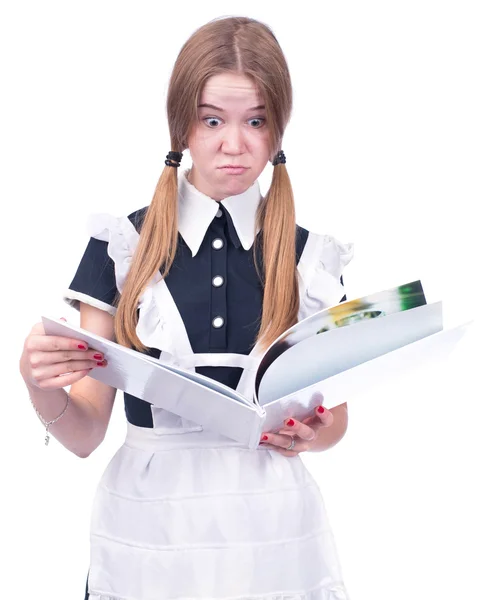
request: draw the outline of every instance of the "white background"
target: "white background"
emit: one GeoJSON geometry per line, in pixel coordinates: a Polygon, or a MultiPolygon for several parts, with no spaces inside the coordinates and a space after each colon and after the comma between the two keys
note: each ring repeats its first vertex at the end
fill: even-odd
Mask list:
{"type": "MultiPolygon", "coordinates": [[[[53,439],[46,449],[43,429],[31,406],[17,367],[24,339],[43,313],[78,323],[78,314],[60,299],[69,284],[87,242],[85,223],[90,212],[109,212],[122,216],[150,203],[169,146],[165,112],[166,92],[171,69],[181,45],[198,26],[220,15],[247,15],[271,25],[288,59],[295,92],[294,112],[283,143],[296,200],[299,224],[355,243],[355,257],[344,273],[349,299],[420,278],[429,301],[443,299],[446,327],[475,317],[476,323],[447,368],[374,391],[349,404],[349,429],[340,444],[327,452],[303,457],[322,489],[336,539],[346,584],[353,600],[486,598],[484,490],[485,420],[484,361],[484,223],[486,138],[485,39],[486,22],[481,1],[370,1],[277,3],[216,1],[191,5],[164,2],[64,1],[3,3],[0,10],[1,94],[1,187],[3,239],[2,448],[2,598],[82,599],[89,562],[89,517],[95,487],[107,463],[125,437],[122,397],[119,393],[105,443],[90,457],[81,461],[53,439]]],[[[271,165],[260,180],[265,192],[271,165]]],[[[191,165],[186,151],[182,167],[191,165]]]]}

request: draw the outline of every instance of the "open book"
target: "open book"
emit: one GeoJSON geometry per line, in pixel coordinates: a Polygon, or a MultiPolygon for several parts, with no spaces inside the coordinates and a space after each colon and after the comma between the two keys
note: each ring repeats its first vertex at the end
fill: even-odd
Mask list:
{"type": "Polygon", "coordinates": [[[91,348],[103,353],[108,367],[91,370],[89,376],[244,444],[251,448],[257,448],[263,432],[278,431],[286,418],[291,417],[301,420],[313,414],[313,409],[321,403],[329,409],[350,400],[364,389],[368,391],[372,385],[434,360],[446,358],[461,338],[470,322],[444,331],[441,302],[427,304],[420,281],[416,281],[358,299],[345,302],[321,311],[301,321],[282,334],[263,354],[257,367],[253,397],[247,398],[225,385],[192,371],[177,366],[164,358],[158,360],[57,319],[42,317],[46,334],[70,337],[86,342],[91,348]]]}

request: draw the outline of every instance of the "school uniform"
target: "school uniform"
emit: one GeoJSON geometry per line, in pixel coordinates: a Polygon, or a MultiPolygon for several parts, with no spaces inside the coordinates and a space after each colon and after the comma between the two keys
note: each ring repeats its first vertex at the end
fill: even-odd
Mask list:
{"type": "MultiPolygon", "coordinates": [[[[90,538],[90,562],[85,600],[348,600],[335,546],[321,492],[299,456],[290,458],[262,446],[253,451],[226,437],[203,429],[196,423],[124,393],[127,438],[111,460],[101,478],[93,501],[90,538]]],[[[176,258],[165,280],[156,275],[139,300],[137,334],[155,358],[172,355],[179,364],[227,385],[251,398],[256,364],[263,350],[255,342],[264,292],[253,259],[255,213],[262,198],[258,181],[242,194],[216,202],[187,182],[187,171],[179,171],[179,238],[176,258]]],[[[145,207],[123,218],[100,213],[89,220],[90,239],[70,287],[63,299],[78,310],[81,301],[113,314],[116,290],[122,292],[146,211],[145,207]]],[[[353,244],[343,244],[330,235],[319,235],[295,226],[300,298],[299,320],[345,299],[342,272],[353,256],[353,244]]]]}

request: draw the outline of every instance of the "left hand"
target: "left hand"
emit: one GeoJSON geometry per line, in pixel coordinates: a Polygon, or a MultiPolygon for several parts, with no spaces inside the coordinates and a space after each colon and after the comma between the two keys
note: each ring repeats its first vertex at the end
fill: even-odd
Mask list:
{"type": "Polygon", "coordinates": [[[319,430],[324,427],[330,427],[333,423],[334,418],[332,412],[321,406],[315,409],[315,415],[307,418],[300,422],[293,418],[285,419],[284,426],[278,433],[263,433],[260,444],[271,450],[277,451],[285,456],[292,457],[296,456],[300,453],[310,449],[313,441],[317,436],[319,430]],[[292,440],[293,436],[295,439],[295,447],[291,450],[287,450],[292,440]],[[324,408],[323,413],[318,410],[324,408]],[[266,435],[267,439],[263,439],[266,435]]]}

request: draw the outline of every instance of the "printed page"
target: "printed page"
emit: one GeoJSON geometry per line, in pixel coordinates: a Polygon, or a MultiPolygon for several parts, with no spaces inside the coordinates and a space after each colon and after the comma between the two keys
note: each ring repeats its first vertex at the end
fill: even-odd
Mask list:
{"type": "Polygon", "coordinates": [[[327,335],[314,335],[292,346],[272,363],[265,373],[260,384],[258,398],[261,406],[347,370],[442,330],[442,302],[437,302],[387,316],[377,319],[365,320],[351,326],[330,330],[327,335]]]}
{"type": "Polygon", "coordinates": [[[266,371],[275,360],[298,343],[329,331],[393,314],[426,305],[426,301],[421,282],[418,280],[356,299],[347,301],[319,312],[299,322],[278,338],[270,347],[262,358],[256,377],[255,389],[258,396],[260,383],[266,371]]]}

